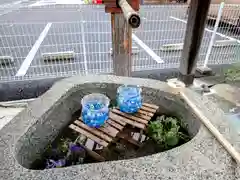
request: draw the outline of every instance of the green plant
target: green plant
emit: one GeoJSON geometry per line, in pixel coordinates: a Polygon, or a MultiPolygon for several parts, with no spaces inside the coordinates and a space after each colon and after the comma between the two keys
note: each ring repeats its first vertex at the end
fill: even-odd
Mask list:
{"type": "Polygon", "coordinates": [[[239,81],[240,79],[240,64],[236,64],[231,67],[233,68],[229,68],[226,72],[225,70],[224,76],[225,74],[225,80],[232,81],[239,81]]]}
{"type": "Polygon", "coordinates": [[[148,136],[156,142],[157,142],[157,144],[161,146],[165,149],[168,149],[175,146],[179,144],[180,139],[187,141],[189,140],[189,136],[187,134],[180,131],[182,127],[181,126],[180,122],[174,117],[167,117],[164,115],[156,117],[156,121],[150,122],[149,126],[148,127],[148,136]]]}
{"type": "Polygon", "coordinates": [[[70,141],[71,143],[71,139],[65,138],[61,138],[59,143],[58,148],[63,152],[68,152],[69,146],[70,141]]]}

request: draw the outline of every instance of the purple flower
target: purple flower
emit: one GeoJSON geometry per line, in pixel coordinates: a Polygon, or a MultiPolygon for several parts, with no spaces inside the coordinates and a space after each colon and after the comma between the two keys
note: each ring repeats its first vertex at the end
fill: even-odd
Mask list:
{"type": "Polygon", "coordinates": [[[62,159],[55,161],[51,159],[48,159],[46,164],[46,168],[48,169],[52,168],[63,167],[67,164],[66,163],[65,159],[62,159]]]}
{"type": "Polygon", "coordinates": [[[77,152],[85,150],[79,145],[76,145],[72,144],[74,145],[70,145],[70,151],[73,152],[77,152]]]}

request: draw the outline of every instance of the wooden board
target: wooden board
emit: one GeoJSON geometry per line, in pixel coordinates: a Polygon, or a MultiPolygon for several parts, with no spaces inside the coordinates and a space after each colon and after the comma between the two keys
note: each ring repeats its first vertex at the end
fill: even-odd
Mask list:
{"type": "Polygon", "coordinates": [[[147,103],[143,103],[143,107],[144,106],[157,110],[159,107],[159,106],[152,104],[147,103]]]}
{"type": "Polygon", "coordinates": [[[111,119],[115,120],[116,119],[120,121],[122,121],[135,127],[137,127],[141,129],[145,129],[145,125],[141,123],[133,121],[129,119],[116,114],[112,112],[110,112],[109,115],[111,119]]]}
{"type": "Polygon", "coordinates": [[[121,131],[121,130],[125,127],[121,125],[110,119],[107,121],[107,125],[108,124],[117,129],[121,131]]]}
{"type": "Polygon", "coordinates": [[[111,110],[110,115],[109,117],[113,120],[120,123],[120,122],[124,122],[133,126],[134,127],[144,130],[145,130],[148,123],[154,115],[159,108],[157,105],[147,103],[143,103],[143,105],[140,110],[136,113],[132,114],[128,114],[120,111],[119,108],[115,108],[111,110]]]}
{"type": "Polygon", "coordinates": [[[109,146],[107,145],[109,144],[105,141],[101,139],[87,131],[83,129],[82,129],[79,127],[73,124],[69,125],[69,127],[70,128],[76,131],[81,134],[82,134],[91,139],[97,143],[105,147],[109,146]]]}
{"type": "MultiPolygon", "coordinates": [[[[100,145],[105,147],[109,146],[107,145],[112,142],[115,137],[123,136],[121,135],[123,134],[119,133],[123,131],[125,126],[128,124],[132,126],[132,127],[141,131],[141,130],[145,130],[149,122],[159,107],[155,105],[146,103],[143,103],[143,105],[141,108],[137,113],[133,114],[129,114],[121,112],[118,108],[115,108],[111,110],[109,114],[109,118],[103,126],[99,128],[92,128],[83,123],[81,119],[75,120],[74,123],[69,126],[72,129],[84,135],[88,138],[100,145]]],[[[128,139],[131,137],[128,137],[127,141],[132,141],[128,139]]]]}
{"type": "Polygon", "coordinates": [[[116,136],[119,131],[119,130],[110,125],[109,122],[111,120],[107,120],[107,121],[104,125],[104,126],[99,128],[99,130],[111,136],[112,137],[116,137],[116,136]]]}
{"type": "MultiPolygon", "coordinates": [[[[101,131],[108,135],[108,136],[112,137],[116,137],[117,133],[125,127],[121,125],[112,121],[113,120],[108,119],[104,125],[103,127],[97,128],[91,128],[91,130],[89,131],[101,131]]],[[[79,119],[82,123],[82,119],[80,118],[79,119]]],[[[94,133],[96,132],[92,132],[94,133]]]]}
{"type": "Polygon", "coordinates": [[[83,123],[83,122],[77,120],[73,122],[75,123],[73,124],[75,124],[83,129],[84,129],[95,135],[100,138],[108,142],[111,142],[112,140],[113,139],[104,133],[95,128],[92,128],[83,123]]]}
{"type": "Polygon", "coordinates": [[[153,109],[149,107],[143,105],[141,108],[143,110],[151,113],[155,113],[157,110],[158,109],[153,109]]]}
{"type": "Polygon", "coordinates": [[[136,116],[124,113],[117,109],[112,109],[113,114],[114,113],[122,116],[135,121],[143,124],[148,124],[148,121],[141,118],[140,117],[136,117],[136,116]]]}
{"type": "Polygon", "coordinates": [[[127,123],[124,121],[119,120],[118,118],[114,118],[113,115],[112,117],[110,112],[109,118],[115,122],[123,126],[125,126],[127,123]]]}
{"type": "MultiPolygon", "coordinates": [[[[125,127],[112,120],[111,119],[107,120],[103,127],[97,128],[92,128],[83,123],[82,119],[80,117],[79,119],[74,121],[75,122],[68,127],[84,135],[88,138],[100,145],[107,147],[110,142],[112,142],[114,137],[116,137],[120,130],[121,130],[125,127]]],[[[127,123],[123,123],[121,124],[125,124],[127,123]]]]}
{"type": "Polygon", "coordinates": [[[145,115],[151,118],[152,117],[154,116],[154,113],[148,112],[141,109],[137,112],[143,115],[145,115]]]}

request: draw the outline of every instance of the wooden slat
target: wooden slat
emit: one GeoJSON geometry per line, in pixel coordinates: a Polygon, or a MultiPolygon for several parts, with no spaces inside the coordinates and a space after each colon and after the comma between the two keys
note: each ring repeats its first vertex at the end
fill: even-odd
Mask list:
{"type": "Polygon", "coordinates": [[[142,106],[141,109],[145,111],[152,112],[150,113],[155,113],[156,111],[156,109],[154,109],[144,106],[142,106]]]}
{"type": "MultiPolygon", "coordinates": [[[[116,137],[117,133],[119,132],[118,128],[121,130],[123,129],[123,126],[109,119],[108,119],[104,125],[104,126],[97,129],[98,130],[99,130],[112,137],[116,137]],[[113,123],[117,125],[114,125],[118,127],[119,128],[113,127],[115,126],[110,126],[110,124],[114,124],[113,123]]],[[[83,122],[81,118],[78,119],[82,122],[83,122]]]]}
{"type": "Polygon", "coordinates": [[[150,119],[151,121],[151,117],[145,115],[138,112],[134,114],[135,116],[142,119],[143,120],[147,121],[147,124],[150,119]]]}
{"type": "Polygon", "coordinates": [[[69,125],[69,127],[70,128],[76,131],[81,134],[85,135],[86,136],[97,143],[105,147],[109,146],[107,145],[109,144],[105,141],[92,134],[85,130],[84,130],[73,124],[69,125]]]}
{"type": "Polygon", "coordinates": [[[115,128],[119,130],[121,130],[125,127],[121,125],[110,119],[106,122],[115,128]]]}
{"type": "MultiPolygon", "coordinates": [[[[137,111],[139,112],[133,114],[135,117],[136,115],[136,119],[138,117],[142,119],[148,121],[152,119],[150,118],[155,114],[151,113],[141,110],[137,111]],[[148,116],[144,114],[151,114],[152,116],[148,116]],[[142,112],[144,113],[141,113],[142,112]]],[[[117,112],[113,111],[118,114],[118,113],[120,110],[119,108],[114,108],[118,110],[119,111],[117,112]]],[[[144,122],[142,123],[146,124],[149,122],[144,123],[144,122]]],[[[125,112],[124,114],[126,114],[125,112]]],[[[136,121],[138,121],[137,119],[136,121]]]]}
{"type": "Polygon", "coordinates": [[[154,116],[154,113],[148,112],[141,109],[137,111],[139,112],[137,113],[140,113],[150,117],[150,118],[154,116]]]}
{"type": "Polygon", "coordinates": [[[140,123],[147,124],[148,124],[148,121],[135,116],[128,114],[122,112],[117,109],[114,109],[111,111],[117,114],[127,118],[135,121],[140,123]]]}
{"type": "Polygon", "coordinates": [[[151,117],[149,116],[144,115],[140,113],[136,113],[133,115],[147,121],[148,123],[151,119],[151,117]]]}
{"type": "Polygon", "coordinates": [[[116,136],[119,131],[119,130],[116,129],[108,124],[109,119],[104,125],[104,127],[100,127],[99,130],[111,136],[112,137],[116,137],[116,136]]]}
{"type": "Polygon", "coordinates": [[[112,140],[112,138],[102,132],[95,128],[92,128],[83,123],[83,122],[77,120],[73,122],[75,123],[75,124],[84,129],[95,135],[104,140],[108,142],[111,142],[112,140]]]}
{"type": "MultiPolygon", "coordinates": [[[[125,126],[127,123],[124,121],[118,120],[120,119],[114,119],[110,117],[112,116],[109,115],[109,118],[119,124],[123,126],[125,126]]],[[[112,114],[110,113],[108,114],[112,114]]]]}
{"type": "Polygon", "coordinates": [[[125,122],[135,127],[137,127],[141,129],[145,129],[145,125],[131,120],[120,116],[116,114],[115,114],[112,112],[110,112],[109,115],[110,118],[114,120],[117,119],[121,121],[125,122]]]}
{"type": "Polygon", "coordinates": [[[152,104],[147,103],[143,103],[143,107],[144,106],[157,110],[159,107],[159,106],[152,104]]]}

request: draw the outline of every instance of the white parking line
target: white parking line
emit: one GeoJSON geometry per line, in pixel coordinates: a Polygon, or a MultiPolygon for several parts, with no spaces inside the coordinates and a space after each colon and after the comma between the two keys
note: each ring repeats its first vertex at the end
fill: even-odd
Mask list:
{"type": "MultiPolygon", "coordinates": [[[[221,33],[217,33],[219,32],[215,33],[220,36],[229,40],[232,40],[238,42],[236,43],[240,43],[240,40],[233,38],[229,36],[225,35],[221,33]]],[[[169,17],[175,20],[180,21],[184,23],[187,23],[187,21],[182,19],[177,18],[172,16],[169,17]]],[[[214,31],[207,28],[204,29],[208,32],[214,33],[212,32],[214,31]]]]}
{"type": "Polygon", "coordinates": [[[134,34],[132,34],[132,38],[139,46],[143,48],[146,52],[147,53],[158,63],[164,63],[164,61],[150,48],[134,34]]]}
{"type": "Polygon", "coordinates": [[[17,5],[22,3],[24,1],[16,1],[11,3],[5,4],[1,4],[1,8],[6,8],[14,6],[12,5],[17,5]]]}
{"type": "MultiPolygon", "coordinates": [[[[0,8],[3,9],[3,13],[1,14],[0,15],[0,16],[5,15],[17,9],[9,9],[7,8],[14,8],[16,4],[17,5],[18,5],[22,3],[24,1],[16,1],[16,2],[5,4],[0,5],[0,8]],[[5,9],[6,11],[4,11],[5,9]],[[7,11],[8,9],[9,11],[7,11]]],[[[20,8],[16,8],[18,9],[20,8]]]]}
{"type": "Polygon", "coordinates": [[[43,31],[41,33],[39,37],[35,43],[25,59],[20,68],[15,76],[24,76],[26,73],[29,67],[37,52],[41,44],[46,36],[47,36],[48,32],[52,25],[52,23],[48,23],[45,27],[43,31]]]}
{"type": "Polygon", "coordinates": [[[40,6],[56,5],[69,5],[71,4],[76,5],[80,4],[84,4],[86,3],[82,0],[42,0],[38,1],[33,4],[29,5],[29,7],[40,6]]]}

